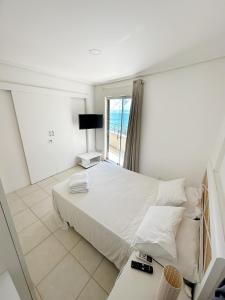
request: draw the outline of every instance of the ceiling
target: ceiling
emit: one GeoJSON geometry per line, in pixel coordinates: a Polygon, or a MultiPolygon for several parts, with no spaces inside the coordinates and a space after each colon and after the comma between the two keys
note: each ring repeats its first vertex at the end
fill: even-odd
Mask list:
{"type": "Polygon", "coordinates": [[[215,58],[225,56],[225,0],[219,0],[118,0],[0,0],[0,61],[59,76],[76,80],[81,80],[92,83],[104,82],[115,79],[155,72],[215,58]],[[102,55],[90,55],[88,51],[94,47],[102,51],[102,55]]]}

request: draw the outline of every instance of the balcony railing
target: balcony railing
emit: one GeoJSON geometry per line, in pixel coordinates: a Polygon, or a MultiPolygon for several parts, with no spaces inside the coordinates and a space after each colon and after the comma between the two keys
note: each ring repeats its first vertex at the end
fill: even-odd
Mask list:
{"type": "Polygon", "coordinates": [[[124,135],[120,135],[120,133],[121,132],[109,132],[109,159],[110,159],[116,162],[121,165],[123,164],[124,155],[125,151],[126,141],[126,136],[124,135]],[[120,137],[121,136],[121,140],[120,142],[120,137]],[[120,144],[121,142],[121,147],[120,148],[120,144]]]}

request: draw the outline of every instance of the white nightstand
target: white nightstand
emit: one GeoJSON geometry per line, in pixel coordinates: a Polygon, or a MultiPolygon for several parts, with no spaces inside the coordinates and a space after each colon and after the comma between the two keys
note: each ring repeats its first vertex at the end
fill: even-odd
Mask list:
{"type": "Polygon", "coordinates": [[[79,161],[78,164],[83,167],[85,168],[89,168],[99,163],[102,159],[102,153],[96,152],[90,152],[82,154],[81,154],[77,156],[79,161]]]}
{"type": "MultiPolygon", "coordinates": [[[[137,259],[134,252],[133,252],[129,259],[127,263],[124,267],[117,280],[107,300],[126,300],[124,299],[135,300],[139,299],[142,300],[156,300],[157,296],[158,288],[162,273],[163,269],[160,265],[153,261],[152,265],[154,270],[152,275],[133,269],[129,266],[131,265],[131,260],[141,261],[137,259]]],[[[183,288],[177,300],[189,300],[191,299],[186,293],[185,289],[190,292],[190,290],[187,286],[183,285],[183,288]]]]}

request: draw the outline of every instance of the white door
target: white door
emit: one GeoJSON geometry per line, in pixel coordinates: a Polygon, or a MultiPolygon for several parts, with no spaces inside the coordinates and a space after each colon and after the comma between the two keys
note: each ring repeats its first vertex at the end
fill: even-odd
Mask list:
{"type": "Polygon", "coordinates": [[[35,183],[75,165],[76,155],[85,151],[86,143],[85,132],[78,130],[77,117],[79,113],[84,113],[85,109],[85,104],[83,99],[73,99],[69,97],[22,92],[12,92],[13,99],[22,140],[30,177],[31,183],[35,183]]]}
{"type": "Polygon", "coordinates": [[[56,147],[56,173],[69,168],[75,165],[76,161],[76,157],[78,154],[86,152],[86,138],[84,130],[79,130],[78,115],[85,113],[85,103],[83,99],[60,98],[58,100],[57,107],[58,113],[54,114],[55,120],[54,119],[55,136],[53,139],[54,147],[56,147]]]}

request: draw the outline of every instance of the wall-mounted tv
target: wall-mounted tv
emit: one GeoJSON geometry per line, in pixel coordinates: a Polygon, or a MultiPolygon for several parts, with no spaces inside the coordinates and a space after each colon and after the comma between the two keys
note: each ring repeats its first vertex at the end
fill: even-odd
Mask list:
{"type": "Polygon", "coordinates": [[[79,114],[79,129],[89,129],[102,128],[103,126],[103,115],[101,114],[79,114]]]}

